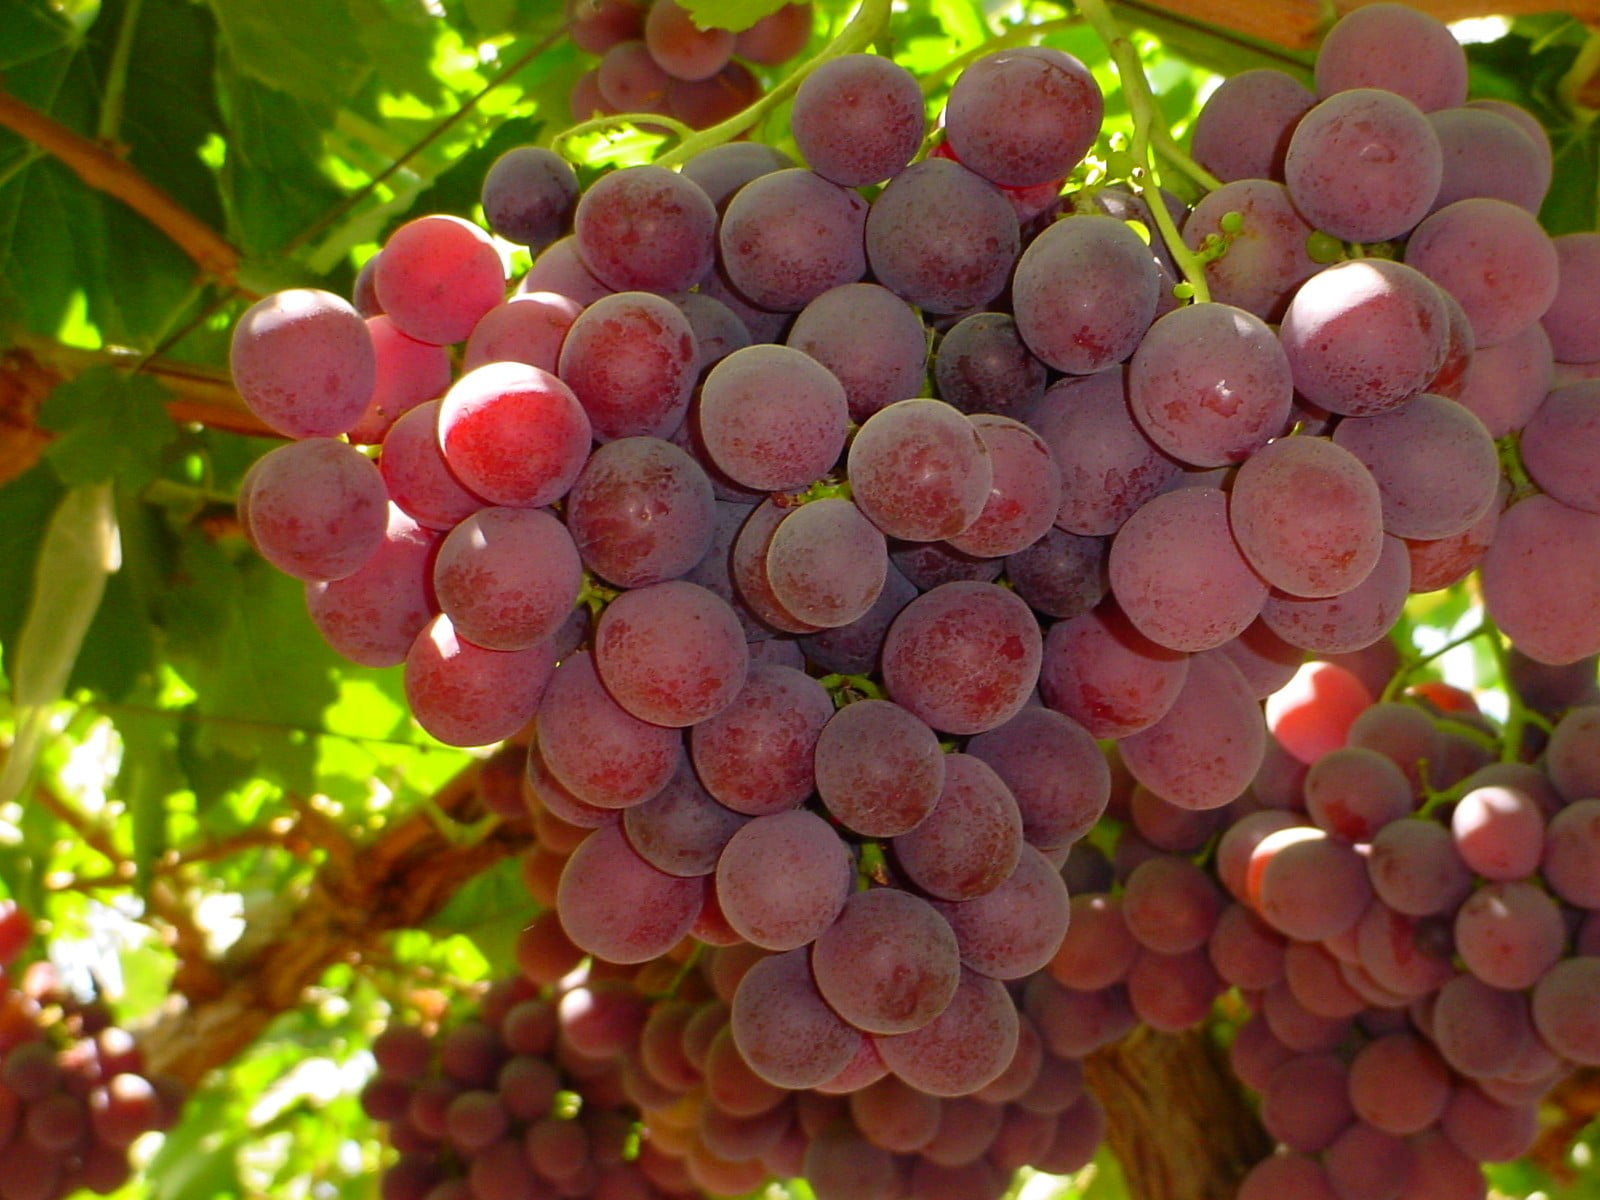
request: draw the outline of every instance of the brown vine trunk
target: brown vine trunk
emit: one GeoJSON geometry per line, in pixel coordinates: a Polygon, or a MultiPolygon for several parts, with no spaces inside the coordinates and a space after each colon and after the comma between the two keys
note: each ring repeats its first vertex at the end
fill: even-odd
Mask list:
{"type": "Polygon", "coordinates": [[[479,767],[474,763],[438,792],[433,806],[412,813],[363,848],[331,843],[329,855],[305,894],[281,897],[218,962],[183,961],[175,984],[180,994],[140,1040],[147,1066],[155,1073],[171,1075],[191,1087],[246,1049],[275,1017],[302,1004],[305,992],[335,963],[357,961],[392,931],[424,926],[468,880],[527,845],[531,835],[525,825],[501,823],[480,841],[454,842],[440,827],[445,820],[477,820],[475,785],[479,767]]]}
{"type": "Polygon", "coordinates": [[[1090,1056],[1085,1063],[1088,1082],[1108,1113],[1107,1143],[1123,1167],[1132,1200],[1233,1200],[1247,1168],[1274,1149],[1215,1041],[1205,1029],[1175,1035],[1156,1033],[1142,1025],[1121,1041],[1090,1056]]]}

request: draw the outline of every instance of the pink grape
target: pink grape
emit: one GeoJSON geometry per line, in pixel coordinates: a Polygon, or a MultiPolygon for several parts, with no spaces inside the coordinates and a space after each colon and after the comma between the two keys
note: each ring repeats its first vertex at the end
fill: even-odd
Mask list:
{"type": "Polygon", "coordinates": [[[554,657],[548,640],[514,652],[481,648],[457,636],[447,616],[439,615],[418,634],[405,659],[404,684],[408,703],[419,724],[438,740],[456,746],[487,745],[511,736],[524,726],[534,714],[553,675],[554,657]]]}
{"type": "Polygon", "coordinates": [[[420,341],[443,345],[464,341],[480,318],[502,301],[506,285],[505,268],[489,235],[475,225],[456,216],[432,215],[412,219],[389,236],[378,259],[374,281],[381,308],[400,331],[420,341]]]}
{"type": "Polygon", "coordinates": [[[936,729],[948,733],[973,734],[998,727],[1020,710],[1038,681],[1043,644],[1037,621],[1025,603],[1013,593],[994,584],[954,582],[936,588],[911,601],[890,626],[882,653],[882,672],[888,695],[936,729]]]}
{"type": "Polygon", "coordinates": [[[234,384],[250,409],[275,431],[290,437],[337,437],[354,427],[366,409],[377,382],[377,358],[370,333],[360,314],[341,297],[321,290],[304,288],[279,291],[253,304],[236,322],[230,347],[230,367],[234,384]]]}
{"type": "Polygon", "coordinates": [[[739,620],[728,603],[706,588],[681,580],[671,580],[626,591],[608,604],[595,627],[593,650],[595,667],[610,694],[628,713],[652,724],[683,728],[715,715],[732,703],[744,683],[748,667],[748,652],[739,620]]]}
{"type": "Polygon", "coordinates": [[[543,507],[561,498],[575,482],[589,455],[592,427],[574,391],[552,373],[521,363],[504,362],[487,364],[461,377],[444,397],[438,416],[438,436],[449,470],[471,491],[496,504],[534,508],[543,507]]]}
{"type": "Polygon", "coordinates": [[[449,616],[458,634],[486,648],[504,650],[524,649],[554,635],[576,603],[582,582],[582,566],[572,538],[560,521],[545,510],[492,507],[478,510],[451,530],[441,543],[432,574],[439,605],[449,616]]]}

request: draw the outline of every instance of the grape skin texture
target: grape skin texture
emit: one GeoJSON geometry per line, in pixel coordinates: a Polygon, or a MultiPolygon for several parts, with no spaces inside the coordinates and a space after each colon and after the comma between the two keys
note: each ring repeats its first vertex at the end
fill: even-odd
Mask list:
{"type": "Polygon", "coordinates": [[[341,655],[361,665],[379,668],[395,666],[403,662],[414,638],[432,618],[435,610],[429,591],[429,579],[439,538],[436,532],[424,528],[391,503],[384,538],[376,552],[356,572],[340,580],[307,582],[305,592],[308,614],[326,641],[341,655]]]}
{"type": "Polygon", "coordinates": [[[682,737],[677,729],[651,725],[629,714],[616,703],[602,685],[590,653],[585,650],[565,657],[552,677],[538,712],[540,749],[551,774],[582,801],[603,808],[618,809],[646,801],[668,785],[682,756],[682,737]]]}
{"type": "Polygon", "coordinates": [[[1425,112],[1464,104],[1468,85],[1466,55],[1450,30],[1436,18],[1401,4],[1385,2],[1369,5],[1339,21],[1320,46],[1314,71],[1318,96],[1326,97],[1350,87],[1385,87],[1402,94],[1425,112]]]}
{"type": "Polygon", "coordinates": [[[1030,704],[1007,722],[968,741],[967,752],[991,765],[1013,795],[1020,811],[1025,840],[1046,852],[1066,848],[1085,836],[1106,809],[1111,790],[1110,768],[1088,730],[1064,714],[1030,704]]]}
{"type": "Polygon", "coordinates": [[[1432,126],[1417,106],[1395,93],[1375,88],[1360,88],[1334,93],[1309,110],[1295,127],[1285,157],[1283,178],[1296,206],[1313,226],[1344,241],[1375,242],[1403,236],[1428,213],[1438,192],[1443,172],[1442,150],[1432,126]]]}
{"type": "Polygon", "coordinates": [[[1264,758],[1265,738],[1256,701],[1242,675],[1225,657],[1209,652],[1191,657],[1182,688],[1161,718],[1149,726],[1122,739],[1119,746],[1125,764],[1137,780],[1169,802],[1186,808],[1205,809],[1225,805],[1244,790],[1264,758]]]}
{"type": "Polygon", "coordinates": [[[1315,95],[1294,77],[1273,68],[1255,68],[1229,77],[1211,94],[1195,119],[1192,131],[1192,153],[1196,161],[1226,183],[1241,180],[1266,180],[1281,178],[1283,160],[1291,133],[1301,116],[1317,101],[1315,95]]]}
{"type": "Polygon", "coordinates": [[[550,372],[518,362],[491,363],[463,375],[444,397],[438,415],[438,439],[449,470],[473,493],[499,505],[539,508],[559,500],[572,487],[588,457],[592,432],[590,421],[572,388],[550,372]]]}
{"type": "Polygon", "coordinates": [[[294,438],[335,437],[350,430],[361,418],[377,383],[377,358],[368,329],[360,315],[345,299],[324,290],[285,289],[257,301],[237,320],[230,345],[230,372],[236,388],[254,413],[275,431],[294,438]]]}
{"type": "Polygon", "coordinates": [[[593,652],[595,666],[605,687],[623,708],[639,719],[661,726],[686,727],[715,715],[732,703],[745,681],[749,658],[743,632],[730,605],[710,590],[682,580],[670,580],[624,592],[607,605],[595,628],[593,652]]]}
{"type": "Polygon", "coordinates": [[[893,1073],[920,1091],[937,1096],[966,1096],[989,1084],[1005,1070],[1015,1053],[1020,1025],[1016,1007],[1001,982],[962,968],[956,989],[940,1015],[913,1032],[874,1039],[879,1052],[893,1073]]]}
{"type": "Polygon", "coordinates": [[[935,733],[919,717],[891,701],[866,699],[844,706],[829,719],[817,737],[814,757],[816,790],[831,814],[850,830],[867,837],[893,837],[916,827],[934,808],[944,786],[946,760],[935,733]]]}
{"type": "Polygon", "coordinates": [[[404,685],[409,707],[421,726],[439,741],[458,746],[490,745],[512,735],[533,716],[552,676],[555,658],[548,640],[518,651],[500,651],[480,648],[457,636],[448,618],[441,613],[418,634],[405,658],[404,685]]]}
{"type": "Polygon", "coordinates": [[[942,401],[917,397],[892,404],[869,417],[851,441],[846,465],[856,506],[887,535],[913,541],[934,541],[959,535],[979,518],[993,485],[993,470],[983,438],[968,418],[942,401]]]}
{"type": "MultiPolygon", "coordinates": [[[[1021,417],[1044,393],[1047,368],[1026,349],[1017,331],[1015,319],[1009,313],[979,312],[962,318],[944,334],[935,351],[932,371],[940,398],[967,414],[985,412],[1021,417]]],[[[921,326],[918,322],[919,350],[921,345],[921,326]]]]}
{"type": "Polygon", "coordinates": [[[1036,619],[1019,596],[994,584],[952,581],[923,594],[907,604],[888,631],[882,654],[882,673],[889,696],[938,731],[971,735],[1000,726],[1020,710],[1039,679],[1043,640],[1036,619]]]}
{"type": "Polygon", "coordinates": [[[466,339],[479,319],[503,300],[506,283],[504,267],[491,239],[478,227],[456,216],[430,215],[410,221],[391,234],[378,258],[374,281],[378,302],[400,331],[420,341],[446,346],[466,339]]]}
{"type": "Polygon", "coordinates": [[[903,1034],[924,1027],[942,1013],[955,995],[962,975],[957,938],[944,918],[926,900],[894,888],[878,887],[850,894],[837,920],[818,937],[812,949],[812,968],[818,988],[831,1007],[855,1027],[874,1034],[903,1034]]]}
{"type": "Polygon", "coordinates": [[[716,524],[716,504],[707,475],[687,452],[653,437],[622,438],[596,448],[567,497],[566,522],[586,566],[607,580],[622,587],[640,587],[681,576],[702,559],[711,546],[716,524]]]}
{"type": "Polygon", "coordinates": [[[388,523],[388,504],[383,479],[374,463],[348,444],[328,438],[309,438],[279,445],[262,456],[254,467],[248,494],[248,532],[260,555],[282,572],[307,582],[339,580],[354,574],[380,550],[388,523]]]}
{"type": "Polygon", "coordinates": [[[1284,185],[1268,179],[1242,178],[1206,194],[1196,205],[1182,228],[1183,241],[1197,251],[1210,235],[1226,242],[1226,253],[1204,264],[1212,301],[1241,308],[1265,320],[1279,321],[1296,287],[1322,268],[1307,254],[1306,243],[1314,230],[1295,209],[1284,185]],[[1242,223],[1236,230],[1224,231],[1222,221],[1229,213],[1237,213],[1242,223]]]}
{"type": "Polygon", "coordinates": [[[1158,644],[1141,634],[1120,610],[1108,603],[1084,614],[1052,625],[1045,639],[1038,685],[1046,704],[1078,722],[1096,738],[1122,738],[1155,724],[1172,706],[1183,686],[1189,667],[1189,656],[1158,644]]]}
{"type": "Polygon", "coordinates": [[[1099,131],[1104,104],[1098,85],[1084,64],[1068,53],[1047,47],[1034,46],[995,51],[966,66],[952,87],[944,113],[946,136],[961,162],[990,181],[1010,187],[1049,183],[1066,175],[1085,157],[1099,131]]]}
{"type": "Polygon", "coordinates": [[[1331,412],[1365,417],[1391,409],[1426,387],[1444,364],[1449,344],[1449,314],[1444,300],[1429,279],[1415,268],[1387,260],[1367,259],[1340,263],[1322,270],[1301,285],[1290,302],[1278,333],[1290,362],[1296,389],[1304,399],[1331,412]]]}
{"type": "Polygon", "coordinates": [[[821,997],[812,978],[807,950],[801,948],[763,958],[747,972],[734,992],[730,1022],[734,1042],[757,1076],[776,1086],[793,1089],[816,1087],[837,1075],[849,1064],[862,1040],[859,1032],[836,1015],[821,997]]]}
{"type": "Polygon", "coordinates": [[[575,173],[566,161],[548,148],[529,145],[512,148],[499,156],[485,174],[480,197],[487,222],[496,235],[538,251],[563,235],[576,207],[579,189],[575,173]]]}
{"type": "MultiPolygon", "coordinates": [[[[622,810],[623,827],[630,845],[647,862],[668,874],[684,877],[708,875],[714,871],[720,853],[734,833],[748,821],[745,816],[719,804],[700,783],[686,762],[682,762],[665,788],[649,800],[622,810]]],[[[615,814],[605,813],[608,820],[615,814]]]]}
{"type": "Polygon", "coordinates": [[[1502,514],[1498,531],[1484,558],[1481,576],[1485,608],[1508,638],[1528,657],[1551,666],[1575,662],[1600,648],[1600,515],[1573,509],[1548,496],[1536,494],[1519,501],[1502,514]]]}
{"type": "Polygon", "coordinates": [[[1062,476],[1062,501],[1054,522],[1058,528],[1080,536],[1112,535],[1139,507],[1165,489],[1181,470],[1181,464],[1161,451],[1139,427],[1129,411],[1124,371],[1112,366],[1090,375],[1062,380],[1051,386],[1027,415],[1025,421],[1043,437],[1062,476]]]}
{"type": "Polygon", "coordinates": [[[696,184],[667,169],[653,166],[633,166],[612,171],[589,186],[578,201],[574,216],[575,245],[585,265],[597,278],[616,291],[676,292],[689,290],[710,271],[715,253],[716,211],[709,198],[696,184]]]}
{"type": "Polygon", "coordinates": [[[1532,997],[1532,1018],[1540,1034],[1557,1053],[1574,1062],[1592,1066],[1600,1063],[1600,1017],[1596,1014],[1594,999],[1600,986],[1600,957],[1582,956],[1564,960],[1555,966],[1535,985],[1532,997]]]}
{"type": "Polygon", "coordinates": [[[741,937],[762,948],[781,952],[800,948],[817,939],[837,919],[850,894],[854,873],[851,852],[826,820],[811,812],[798,809],[757,817],[740,828],[725,846],[715,871],[717,896],[724,915],[741,937]]]}
{"type": "Polygon", "coordinates": [[[1162,316],[1150,328],[1131,359],[1128,382],[1129,403],[1142,428],[1163,450],[1186,463],[1206,467],[1239,463],[1285,429],[1293,388],[1288,361],[1273,331],[1258,316],[1225,303],[1193,304],[1162,316]]]}
{"type": "Polygon", "coordinates": [[[909,879],[929,895],[948,900],[964,900],[994,890],[1015,870],[1023,844],[1023,824],[1016,800],[993,768],[970,754],[957,753],[946,756],[944,785],[934,809],[915,827],[893,838],[893,848],[896,860],[909,879]]]}
{"type": "Polygon", "coordinates": [[[554,292],[522,291],[483,315],[468,339],[462,355],[463,370],[468,371],[494,361],[519,361],[554,373],[558,368],[560,347],[583,306],[566,296],[554,292]]]}
{"type": "Polygon", "coordinates": [[[988,450],[993,480],[990,493],[978,518],[960,534],[947,540],[954,549],[978,557],[1003,557],[1027,548],[1050,531],[1060,506],[1060,475],[1048,446],[1038,434],[1021,422],[1001,415],[984,413],[969,417],[988,450]]]}
{"type": "Polygon", "coordinates": [[[1267,583],[1246,560],[1230,529],[1228,497],[1217,488],[1182,488],[1151,499],[1129,518],[1112,541],[1108,563],[1110,591],[1129,620],[1148,638],[1173,650],[1194,652],[1216,648],[1243,632],[1256,618],[1267,595],[1267,583]]]}
{"type": "Polygon", "coordinates": [[[779,603],[804,623],[825,628],[836,628],[850,624],[867,613],[883,588],[889,562],[887,544],[881,532],[847,499],[828,497],[800,506],[780,522],[767,546],[766,563],[767,578],[779,603]]]}
{"type": "Polygon", "coordinates": [[[1350,653],[1377,643],[1399,618],[1410,590],[1410,557],[1402,540],[1383,534],[1377,565],[1360,583],[1334,597],[1307,598],[1275,591],[1270,594],[1261,608],[1261,621],[1285,642],[1323,656],[1350,653]]]}
{"type": "Polygon", "coordinates": [[[1600,797],[1577,800],[1552,817],[1544,839],[1542,869],[1544,879],[1554,893],[1569,904],[1590,909],[1600,909],[1600,870],[1595,869],[1600,862],[1600,797]]]}
{"type": "Polygon", "coordinates": [[[1089,374],[1130,357],[1155,316],[1160,287],[1159,275],[1148,246],[1124,223],[1110,216],[1082,215],[1055,222],[1034,239],[1018,258],[1012,281],[1014,311],[1020,335],[1033,353],[1049,365],[1069,374],[1089,374]]]}
{"type": "Polygon", "coordinates": [[[739,484],[765,493],[801,490],[831,469],[844,449],[849,413],[845,389],[829,370],[805,352],[786,346],[761,344],[734,351],[711,369],[702,387],[698,413],[700,435],[714,463],[739,484]]]}
{"type": "Polygon", "coordinates": [[[926,121],[921,90],[913,74],[890,59],[874,54],[850,54],[831,59],[806,76],[796,92],[790,123],[797,147],[808,165],[824,178],[847,188],[877,183],[899,173],[922,145],[926,121]]]}
{"type": "Polygon", "coordinates": [[[1519,445],[1524,465],[1532,479],[1545,493],[1569,507],[1600,514],[1600,480],[1593,466],[1600,453],[1600,381],[1581,381],[1555,389],[1546,396],[1524,426],[1519,445]]]}
{"type": "Polygon", "coordinates": [[[1016,868],[998,886],[977,897],[963,900],[934,900],[933,905],[954,931],[963,966],[987,977],[1005,980],[1021,979],[1042,969],[1058,951],[1070,919],[1070,903],[1064,880],[1040,850],[1024,842],[1016,868]]]}
{"type": "Polygon", "coordinates": [[[614,824],[595,830],[571,855],[561,875],[555,907],[564,929],[577,946],[609,962],[625,963],[644,962],[663,954],[687,934],[701,906],[706,883],[700,877],[678,878],[655,869],[629,847],[620,825],[614,824]]]}
{"type": "MultiPolygon", "coordinates": [[[[1504,200],[1536,215],[1552,180],[1552,167],[1548,145],[1542,145],[1506,113],[1469,105],[1432,112],[1428,115],[1442,146],[1444,169],[1440,190],[1435,200],[1435,210],[1464,198],[1483,196],[1504,200]]],[[[1539,139],[1546,137],[1542,128],[1535,123],[1539,139]]]]}
{"type": "Polygon", "coordinates": [[[1306,942],[1333,937],[1356,924],[1372,895],[1364,861],[1354,849],[1322,831],[1308,827],[1293,827],[1267,835],[1254,849],[1249,862],[1247,887],[1254,907],[1276,930],[1306,942]]]}
{"type": "Polygon", "coordinates": [[[851,420],[860,422],[890,403],[916,396],[921,389],[926,355],[926,333],[920,317],[906,302],[879,284],[855,283],[832,289],[815,298],[797,315],[787,335],[785,344],[806,354],[828,369],[844,388],[851,420]]]}
{"type": "Polygon", "coordinates": [[[1558,293],[1559,259],[1554,245],[1533,214],[1508,202],[1491,198],[1468,198],[1452,203],[1429,216],[1412,232],[1405,250],[1406,262],[1458,299],[1468,317],[1478,346],[1491,346],[1510,339],[1542,316],[1558,293]]]}
{"type": "Polygon", "coordinates": [[[813,753],[823,727],[835,713],[830,696],[816,680],[793,668],[752,661],[743,688],[726,709],[694,726],[690,734],[690,750],[696,769],[708,791],[726,806],[746,815],[762,815],[798,806],[808,797],[814,786],[813,753]]]}
{"type": "Polygon", "coordinates": [[[561,345],[558,374],[580,401],[592,425],[594,439],[603,443],[631,436],[668,437],[678,428],[687,412],[698,372],[699,354],[689,319],[671,301],[644,291],[626,291],[594,300],[574,321],[561,345]]]}
{"type": "Polygon", "coordinates": [[[830,288],[860,280],[866,273],[864,233],[869,204],[861,197],[805,169],[793,168],[767,173],[747,183],[730,200],[718,232],[722,261],[730,283],[749,302],[766,309],[795,313],[830,288]]]}
{"type": "Polygon", "coordinates": [[[1397,537],[1435,540],[1460,534],[1481,518],[1495,500],[1500,479],[1497,450],[1487,430],[1471,412],[1453,400],[1421,392],[1397,408],[1374,416],[1346,419],[1335,429],[1332,441],[1350,451],[1369,469],[1378,485],[1385,531],[1397,537]]]}
{"type": "Polygon", "coordinates": [[[1556,293],[1541,319],[1557,361],[1585,363],[1600,361],[1600,308],[1593,304],[1594,289],[1600,281],[1600,232],[1567,233],[1553,240],[1558,262],[1558,281],[1556,293]]]}
{"type": "Polygon", "coordinates": [[[912,305],[937,313],[959,313],[986,304],[1003,291],[1020,249],[1020,227],[1010,203],[982,178],[958,163],[930,157],[897,173],[872,205],[865,222],[865,247],[872,272],[883,285],[912,305]]]}
{"type": "Polygon", "coordinates": [[[554,634],[576,603],[582,580],[582,567],[576,547],[564,526],[546,510],[493,507],[479,510],[461,522],[442,540],[432,574],[440,608],[449,615],[459,634],[487,649],[522,650],[554,634]]]}
{"type": "Polygon", "coordinates": [[[1270,584],[1297,597],[1337,596],[1358,585],[1374,569],[1382,550],[1382,497],[1376,482],[1361,461],[1340,445],[1323,437],[1293,436],[1270,443],[1240,466],[1227,504],[1232,532],[1245,559],[1270,584]]]}

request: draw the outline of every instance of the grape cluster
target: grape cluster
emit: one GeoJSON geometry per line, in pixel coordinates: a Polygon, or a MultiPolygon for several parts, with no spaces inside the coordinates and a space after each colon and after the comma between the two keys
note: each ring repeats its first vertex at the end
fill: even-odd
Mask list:
{"type": "Polygon", "coordinates": [[[1146,955],[1184,949],[1209,978],[1205,995],[1231,985],[1247,997],[1254,1014],[1239,1030],[1230,1053],[1239,1078],[1261,1093],[1261,1119],[1284,1153],[1257,1166],[1239,1194],[1253,1199],[1289,1185],[1296,1195],[1412,1198],[1484,1195],[1476,1164],[1519,1158],[1534,1145],[1542,1096],[1577,1067],[1600,1064],[1595,984],[1600,978],[1600,803],[1596,803],[1600,718],[1590,659],[1587,686],[1557,722],[1538,764],[1502,760],[1491,752],[1497,732],[1464,694],[1430,687],[1406,701],[1373,701],[1360,677],[1336,663],[1316,664],[1272,711],[1281,760],[1206,833],[1216,883],[1193,864],[1193,835],[1168,851],[1182,818],[1131,812],[1132,826],[1147,833],[1130,851],[1120,900],[1102,896],[1105,930],[1082,934],[1090,955],[1124,944],[1134,959],[1125,981],[1133,1007],[1146,1022],[1166,1016],[1141,1006],[1136,977],[1146,955]]]}
{"type": "Polygon", "coordinates": [[[81,1189],[109,1195],[130,1180],[129,1148],[143,1133],[172,1127],[184,1098],[183,1088],[168,1078],[148,1076],[134,1038],[115,1026],[102,1003],[85,1003],[62,988],[48,962],[36,962],[19,971],[14,964],[30,933],[28,918],[15,904],[0,902],[0,1163],[0,1197],[4,1200],[57,1200],[81,1189]]]}
{"type": "Polygon", "coordinates": [[[382,1200],[551,1200],[555,1197],[592,1197],[596,1200],[649,1200],[682,1192],[655,1190],[646,1173],[655,1151],[638,1152],[635,1114],[624,1092],[615,1057],[637,1033],[635,1011],[642,1003],[631,976],[570,983],[563,988],[540,987],[520,974],[489,989],[477,1014],[432,1038],[418,1026],[391,1024],[372,1043],[377,1070],[360,1095],[364,1112],[389,1126],[389,1140],[400,1153],[381,1179],[382,1200]]]}
{"type": "Polygon", "coordinates": [[[760,97],[763,83],[750,66],[780,67],[804,50],[812,32],[813,8],[809,0],[788,3],[739,32],[715,27],[701,28],[686,8],[672,0],[567,0],[567,27],[572,43],[585,53],[599,56],[599,62],[578,78],[568,99],[574,120],[622,113],[667,115],[695,129],[707,128],[732,116],[760,97]]]}
{"type": "Polygon", "coordinates": [[[1053,1053],[1029,1020],[1002,1075],[972,1096],[940,1099],[901,1082],[868,1046],[838,1085],[819,1089],[778,1088],[751,1071],[733,1040],[733,998],[745,977],[771,960],[747,945],[710,949],[691,964],[665,958],[625,969],[583,958],[548,911],[525,930],[518,949],[520,974],[489,989],[480,1014],[439,1035],[436,1046],[415,1026],[391,1025],[373,1043],[378,1072],[361,1093],[366,1112],[389,1125],[390,1140],[401,1152],[382,1182],[384,1200],[533,1200],[561,1196],[630,1200],[746,1194],[773,1178],[807,1177],[819,1196],[843,1200],[905,1195],[925,1200],[983,1200],[1004,1194],[1016,1169],[1025,1164],[1065,1174],[1090,1160],[1104,1128],[1104,1114],[1085,1088],[1079,1059],[1053,1053]]]}
{"type": "MultiPolygon", "coordinates": [[[[1194,158],[1219,184],[1197,201],[1081,180],[1104,115],[1094,76],[1064,51],[1028,46],[979,57],[954,81],[932,149],[920,84],[892,60],[858,53],[828,58],[796,90],[790,128],[804,166],[766,146],[728,143],[683,164],[620,168],[583,189],[560,158],[535,146],[510,152],[485,179],[483,210],[494,232],[535,252],[512,295],[493,239],[467,220],[424,216],[397,229],[358,279],[354,302],[304,288],[271,296],[243,315],[233,341],[234,380],[255,412],[292,440],[259,459],[240,491],[243,524],[264,557],[305,582],[310,615],[335,649],[368,666],[402,665],[413,715],[442,742],[482,746],[532,730],[520,763],[538,842],[526,861],[540,948],[629,967],[709,944],[724,1051],[760,1095],[871,1094],[897,1113],[989,1097],[1034,1054],[1055,1073],[1137,1024],[1186,1029],[1231,985],[1261,1008],[1240,1046],[1315,1027],[1328,1071],[1393,1033],[1441,1061],[1453,1097],[1509,1081],[1506,1066],[1474,1075],[1438,1039],[1435,995],[1586,987],[1589,958],[1564,956],[1578,907],[1541,861],[1502,878],[1462,851],[1466,929],[1385,898],[1371,874],[1381,839],[1449,840],[1439,795],[1488,764],[1469,731],[1441,732],[1420,707],[1355,701],[1386,732],[1349,744],[1297,714],[1295,682],[1305,659],[1380,654],[1407,598],[1480,573],[1485,603],[1536,688],[1600,652],[1600,507],[1592,488],[1600,419],[1591,245],[1547,237],[1532,214],[1549,183],[1548,142],[1520,109],[1465,101],[1465,59],[1443,25],[1394,4],[1372,4],[1342,20],[1317,60],[1315,93],[1281,72],[1248,72],[1218,89],[1195,123],[1194,158]],[[1543,948],[1518,974],[1477,975],[1508,904],[1543,948]],[[1110,865],[1083,841],[1113,803],[1125,829],[1110,865]],[[1324,991],[1361,1007],[1329,1015],[1299,994],[1324,991]],[[1357,926],[1395,961],[1367,963],[1357,926]],[[1134,229],[1182,228],[1170,246],[1134,229]]],[[[1261,1171],[1326,1171],[1344,1200],[1369,1195],[1345,1170],[1408,1136],[1356,1110],[1348,1150],[1261,1171]]],[[[1036,1099],[990,1164],[1072,1158],[1049,1149],[1060,1129],[1097,1129],[1092,1112],[1051,1125],[1036,1099]]],[[[681,1132],[697,1082],[635,1072],[635,1102],[681,1132]]],[[[904,1162],[853,1113],[857,1132],[838,1162],[904,1162]]],[[[1558,878],[1596,870],[1592,834],[1561,835],[1558,878]]],[[[1558,1050],[1529,1015],[1552,1070],[1591,1051],[1563,1017],[1558,1050]]]]}

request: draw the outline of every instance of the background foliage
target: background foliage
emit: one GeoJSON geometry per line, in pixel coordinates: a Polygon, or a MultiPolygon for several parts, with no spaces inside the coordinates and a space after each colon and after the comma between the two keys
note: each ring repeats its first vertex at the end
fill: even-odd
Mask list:
{"type": "MultiPolygon", "coordinates": [[[[268,446],[225,382],[228,328],[255,296],[297,284],[348,292],[356,269],[394,225],[427,211],[473,216],[484,169],[506,147],[558,141],[585,176],[659,152],[660,141],[624,127],[568,136],[567,90],[588,63],[564,38],[556,0],[0,0],[0,763],[0,887],[42,919],[49,952],[79,989],[101,989],[202,1087],[129,1194],[159,1198],[372,1196],[380,1150],[353,1097],[371,1069],[365,1046],[392,1012],[436,1021],[507,961],[508,942],[531,912],[508,847],[477,822],[449,782],[476,760],[434,743],[408,719],[397,673],[353,668],[327,650],[305,616],[299,586],[256,559],[237,530],[231,501],[244,468],[268,446]],[[385,913],[380,885],[422,869],[403,850],[435,847],[438,912],[385,913]],[[259,1020],[229,1034],[173,1030],[184,1011],[241,991],[259,1020]],[[316,955],[281,953],[310,929],[316,955]]],[[[1553,14],[1488,25],[1472,51],[1474,93],[1518,100],[1542,117],[1556,147],[1556,182],[1543,216],[1552,232],[1597,228],[1599,149],[1588,100],[1597,42],[1573,16],[1553,14]]],[[[932,112],[961,62],[1004,36],[1048,41],[1084,58],[1107,91],[1109,129],[1124,121],[1115,74],[1094,35],[1057,4],[907,0],[880,46],[924,79],[932,112]]],[[[1218,76],[1262,64],[1304,70],[1309,32],[1262,3],[1238,8],[1245,28],[1279,30],[1289,47],[1200,24],[1180,10],[1122,6],[1174,132],[1181,133],[1218,76]]],[[[1497,1170],[1496,1184],[1512,1195],[1600,1196],[1588,1142],[1564,1129],[1541,1160],[1497,1170]]],[[[1419,640],[1442,640],[1473,602],[1461,592],[1414,611],[1419,640]]],[[[821,0],[814,47],[850,15],[843,0],[821,0]]],[[[791,150],[782,103],[751,134],[791,150]]],[[[760,4],[699,0],[703,14],[754,20],[760,4]]],[[[1077,1183],[1091,1195],[1117,1195],[1117,1172],[1107,1166],[1077,1183]]]]}

